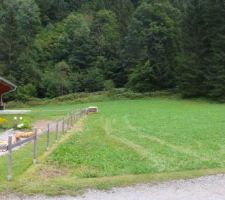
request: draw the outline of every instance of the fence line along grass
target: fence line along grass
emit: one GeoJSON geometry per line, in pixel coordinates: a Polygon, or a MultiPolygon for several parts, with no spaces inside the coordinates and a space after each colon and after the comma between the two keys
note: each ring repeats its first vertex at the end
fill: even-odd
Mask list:
{"type": "Polygon", "coordinates": [[[38,162],[38,155],[42,155],[44,151],[48,150],[51,145],[58,141],[60,137],[64,135],[69,130],[72,128],[75,122],[88,113],[88,109],[83,109],[78,112],[73,112],[68,115],[61,120],[59,120],[48,125],[44,131],[39,135],[37,135],[37,128],[34,132],[34,135],[27,139],[19,142],[15,144],[11,144],[10,136],[9,138],[8,151],[8,156],[0,157],[0,181],[5,179],[8,173],[8,180],[12,180],[12,176],[15,178],[22,174],[32,163],[35,164],[38,162]],[[25,141],[29,141],[24,145],[26,146],[21,146],[25,141]],[[13,150],[17,148],[21,149],[14,151],[13,150]]]}

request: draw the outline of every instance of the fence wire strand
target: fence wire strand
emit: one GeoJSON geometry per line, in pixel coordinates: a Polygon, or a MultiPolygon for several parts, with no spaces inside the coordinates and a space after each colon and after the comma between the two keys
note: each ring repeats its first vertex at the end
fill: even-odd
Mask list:
{"type": "MultiPolygon", "coordinates": [[[[61,119],[48,124],[48,126],[43,130],[37,134],[37,162],[38,160],[38,155],[42,154],[47,150],[54,144],[75,125],[76,122],[88,113],[88,108],[87,110],[86,108],[79,111],[75,111],[69,114],[63,118],[61,119]]],[[[32,141],[24,144],[20,146],[13,149],[11,154],[12,160],[12,164],[10,167],[7,160],[7,155],[2,157],[1,157],[0,161],[2,164],[0,167],[0,180],[8,174],[8,179],[10,179],[17,176],[21,174],[30,166],[35,163],[33,162],[35,149],[34,147],[35,139],[32,141]],[[11,175],[7,173],[8,169],[11,169],[12,173],[11,175]]]]}

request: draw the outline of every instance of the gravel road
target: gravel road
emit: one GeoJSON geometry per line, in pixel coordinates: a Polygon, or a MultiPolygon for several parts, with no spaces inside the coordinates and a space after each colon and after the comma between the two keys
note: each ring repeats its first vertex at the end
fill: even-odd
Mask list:
{"type": "Polygon", "coordinates": [[[104,191],[90,190],[86,192],[83,196],[73,197],[66,196],[54,197],[38,196],[32,197],[16,196],[12,195],[7,197],[0,197],[1,200],[225,200],[225,175],[218,175],[214,176],[211,176],[190,180],[173,181],[162,183],[155,185],[149,184],[133,186],[134,187],[119,188],[115,188],[109,191],[104,191]]]}

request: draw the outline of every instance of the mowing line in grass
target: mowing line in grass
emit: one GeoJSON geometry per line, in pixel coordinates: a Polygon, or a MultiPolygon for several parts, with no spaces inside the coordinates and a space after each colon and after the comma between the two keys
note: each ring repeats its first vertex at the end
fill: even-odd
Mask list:
{"type": "MultiPolygon", "coordinates": [[[[43,161],[38,167],[20,176],[20,185],[23,191],[30,192],[42,192],[55,194],[60,192],[65,193],[79,190],[86,187],[99,188],[104,188],[119,185],[125,185],[140,182],[145,182],[153,180],[166,180],[176,178],[181,178],[225,172],[225,139],[224,135],[225,125],[225,106],[218,104],[211,104],[204,102],[183,101],[172,99],[165,99],[156,98],[152,99],[144,100],[102,102],[95,103],[100,109],[99,114],[90,116],[87,120],[83,130],[74,134],[67,140],[57,146],[43,161]],[[58,174],[54,177],[45,177],[41,175],[44,169],[55,169],[58,174]],[[49,190],[48,185],[52,185],[49,190]]],[[[63,106],[68,109],[72,107],[71,105],[63,106]]],[[[20,188],[16,184],[14,188],[20,188]]]]}

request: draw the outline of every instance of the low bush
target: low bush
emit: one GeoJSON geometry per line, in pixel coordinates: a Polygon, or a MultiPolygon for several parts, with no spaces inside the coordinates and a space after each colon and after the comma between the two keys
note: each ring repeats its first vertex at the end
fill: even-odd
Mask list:
{"type": "Polygon", "coordinates": [[[130,90],[128,90],[123,88],[117,89],[113,89],[113,88],[109,91],[104,91],[89,93],[84,92],[80,93],[74,93],[49,99],[45,99],[31,98],[27,101],[26,102],[16,101],[12,101],[7,104],[8,109],[9,108],[14,108],[19,107],[21,108],[29,106],[35,106],[53,104],[61,104],[66,102],[69,103],[79,103],[98,102],[111,100],[128,99],[136,99],[154,97],[167,96],[171,96],[172,92],[170,91],[158,91],[146,93],[136,93],[130,90]]]}

